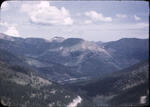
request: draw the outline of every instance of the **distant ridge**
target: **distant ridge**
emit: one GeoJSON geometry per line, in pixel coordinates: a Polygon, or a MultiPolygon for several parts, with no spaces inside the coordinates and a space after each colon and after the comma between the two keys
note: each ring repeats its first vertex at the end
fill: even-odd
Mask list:
{"type": "MultiPolygon", "coordinates": [[[[67,38],[67,39],[60,37],[55,37],[51,39],[53,40],[48,41],[44,39],[40,38],[21,38],[11,37],[11,39],[0,38],[0,49],[3,49],[17,56],[19,56],[26,62],[36,69],[38,71],[49,78],[50,78],[55,81],[63,82],[67,82],[68,80],[72,80],[72,78],[78,78],[76,79],[85,78],[89,78],[97,76],[101,76],[101,75],[120,70],[126,68],[143,60],[148,59],[149,47],[148,49],[149,40],[147,39],[125,38],[122,39],[117,41],[102,43],[99,46],[98,44],[94,42],[88,41],[78,38],[67,38]]],[[[6,35],[1,34],[1,38],[3,36],[8,36],[6,35]]]]}

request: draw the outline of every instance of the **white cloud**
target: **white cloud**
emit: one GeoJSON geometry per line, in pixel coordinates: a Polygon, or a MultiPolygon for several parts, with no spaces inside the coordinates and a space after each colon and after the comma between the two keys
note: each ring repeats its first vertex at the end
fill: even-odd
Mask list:
{"type": "Polygon", "coordinates": [[[87,24],[92,24],[92,21],[90,20],[85,20],[84,23],[87,24]]]}
{"type": "Polygon", "coordinates": [[[149,24],[147,23],[143,23],[145,22],[141,23],[137,23],[133,24],[129,23],[123,24],[102,24],[100,28],[99,26],[100,29],[106,30],[110,29],[108,30],[130,30],[128,29],[132,30],[136,30],[143,29],[147,30],[149,28],[149,24]]]}
{"type": "Polygon", "coordinates": [[[48,1],[42,1],[38,4],[23,4],[21,8],[22,11],[26,12],[29,16],[31,21],[35,23],[44,24],[60,25],[71,25],[73,24],[73,20],[70,15],[69,11],[63,7],[60,8],[60,9],[55,6],[51,6],[48,1]]]}
{"type": "Polygon", "coordinates": [[[149,26],[149,24],[147,23],[137,23],[135,26],[135,27],[140,29],[143,28],[148,28],[149,26]]]}
{"type": "Polygon", "coordinates": [[[1,5],[1,9],[3,10],[7,10],[9,5],[7,1],[4,1],[1,5]]]}
{"type": "Polygon", "coordinates": [[[0,26],[4,27],[8,27],[10,25],[6,22],[0,22],[0,26]]]}
{"type": "Polygon", "coordinates": [[[15,26],[10,26],[12,27],[8,27],[7,31],[6,31],[3,33],[11,36],[20,37],[20,35],[18,31],[15,26]]]}
{"type": "Polygon", "coordinates": [[[81,13],[76,13],[77,16],[81,16],[81,13]]]}
{"type": "MultiPolygon", "coordinates": [[[[148,30],[149,28],[149,24],[147,23],[142,22],[144,23],[107,23],[97,24],[85,25],[81,25],[79,28],[80,30],[84,30],[84,29],[88,31],[90,30],[97,31],[104,31],[102,30],[107,31],[119,31],[124,30],[122,31],[134,30],[138,30],[136,31],[140,30],[138,31],[143,30],[148,30]]],[[[78,27],[77,25],[76,28],[78,28],[78,27]]]]}
{"type": "Polygon", "coordinates": [[[0,27],[4,27],[7,28],[12,27],[16,27],[17,25],[18,24],[11,23],[11,24],[5,21],[0,21],[0,27]]]}
{"type": "Polygon", "coordinates": [[[125,14],[116,14],[116,17],[121,18],[126,18],[128,16],[125,14]]]}
{"type": "Polygon", "coordinates": [[[103,14],[99,13],[98,13],[95,11],[88,11],[90,12],[85,12],[85,15],[89,17],[94,21],[98,21],[111,22],[112,20],[112,18],[110,17],[104,17],[103,14]]]}
{"type": "Polygon", "coordinates": [[[141,18],[135,15],[134,14],[134,19],[138,21],[139,20],[141,20],[141,18]]]}

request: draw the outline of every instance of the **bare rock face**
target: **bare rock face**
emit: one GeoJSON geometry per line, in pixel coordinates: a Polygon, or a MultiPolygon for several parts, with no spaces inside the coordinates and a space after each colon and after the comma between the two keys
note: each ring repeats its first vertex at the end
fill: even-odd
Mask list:
{"type": "Polygon", "coordinates": [[[58,36],[54,37],[51,39],[50,38],[50,42],[62,42],[66,39],[62,37],[56,37],[58,36]]]}

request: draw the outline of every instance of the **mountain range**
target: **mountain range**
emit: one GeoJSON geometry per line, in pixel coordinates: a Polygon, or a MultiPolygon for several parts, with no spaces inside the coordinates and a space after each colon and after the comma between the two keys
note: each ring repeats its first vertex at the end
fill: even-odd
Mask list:
{"type": "Polygon", "coordinates": [[[82,39],[78,38],[70,38],[66,39],[61,37],[55,37],[50,40],[47,40],[39,38],[21,38],[11,37],[7,35],[3,34],[0,34],[0,49],[6,50],[7,51],[19,57],[26,63],[44,75],[52,80],[59,82],[63,82],[67,81],[71,79],[86,79],[90,78],[94,76],[98,76],[123,69],[139,62],[143,60],[148,59],[148,51],[149,53],[148,45],[149,41],[150,40],[146,39],[126,38],[116,41],[98,44],[93,42],[86,41],[82,39]],[[59,77],[59,80],[56,79],[59,77]]]}
{"type": "Polygon", "coordinates": [[[77,94],[61,85],[49,80],[44,78],[36,71],[26,64],[22,62],[19,58],[15,57],[11,54],[3,50],[0,50],[1,54],[0,55],[0,101],[2,105],[7,106],[29,107],[33,106],[40,107],[42,106],[47,107],[61,106],[72,107],[72,105],[81,107],[84,106],[92,106],[92,103],[85,98],[77,94]],[[13,62],[14,60],[14,64],[13,62]]]}
{"type": "Polygon", "coordinates": [[[15,105],[20,106],[28,106],[32,105],[39,106],[59,106],[63,105],[69,107],[73,105],[78,106],[88,106],[115,105],[137,105],[142,104],[144,99],[144,105],[148,103],[147,99],[149,98],[148,93],[148,70],[149,65],[148,61],[149,55],[149,39],[125,38],[116,41],[108,42],[92,42],[84,40],[80,38],[69,38],[55,37],[49,40],[44,39],[40,38],[26,38],[14,37],[10,36],[0,33],[0,100],[3,105],[11,106],[15,105]],[[126,95],[126,98],[121,98],[126,95]]]}

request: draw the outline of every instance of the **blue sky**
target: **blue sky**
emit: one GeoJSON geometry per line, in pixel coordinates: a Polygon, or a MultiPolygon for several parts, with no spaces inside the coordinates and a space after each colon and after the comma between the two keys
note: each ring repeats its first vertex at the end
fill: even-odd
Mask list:
{"type": "Polygon", "coordinates": [[[0,32],[13,36],[22,37],[37,37],[49,39],[53,38],[55,36],[60,36],[66,38],[73,37],[82,38],[86,40],[93,41],[102,41],[104,42],[117,40],[123,38],[149,38],[149,9],[148,2],[142,1],[7,1],[2,3],[1,7],[0,16],[0,32]]]}

